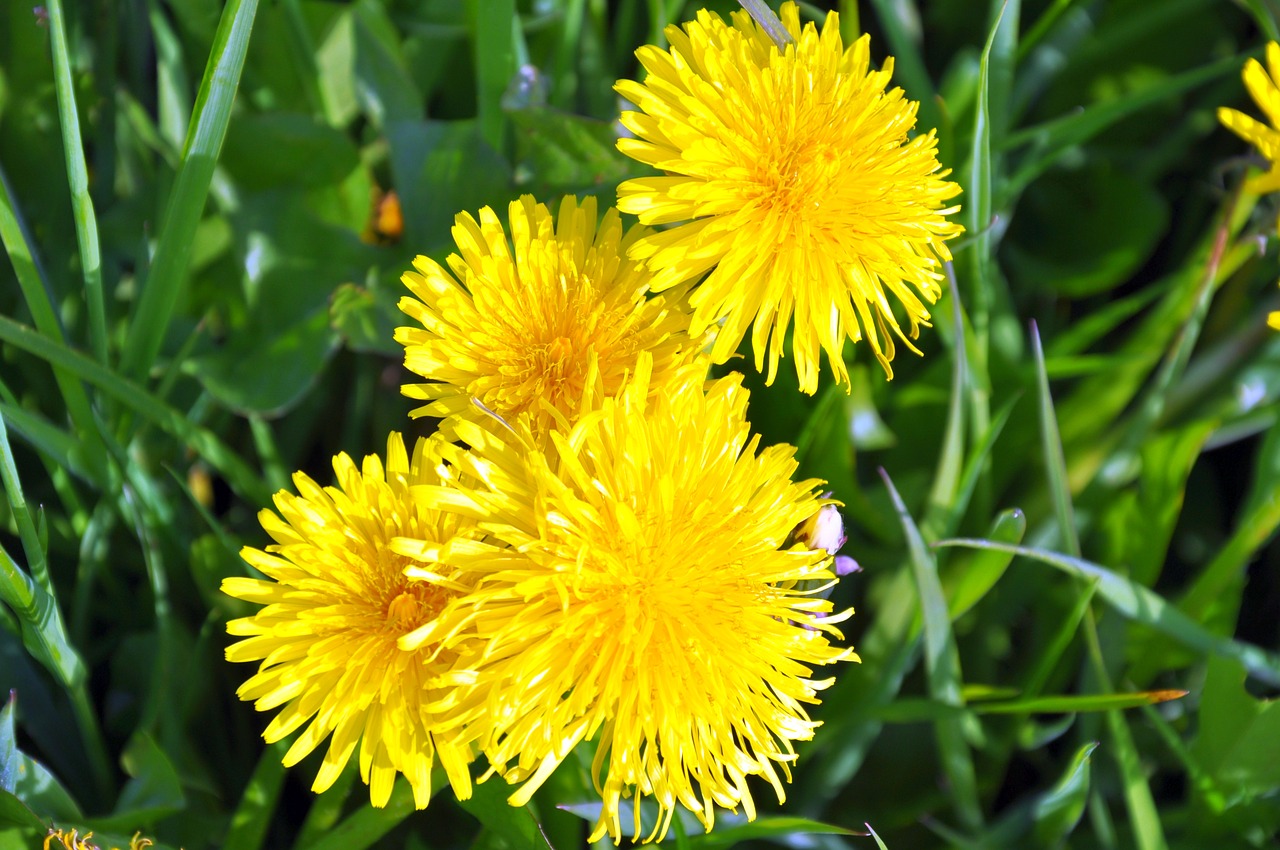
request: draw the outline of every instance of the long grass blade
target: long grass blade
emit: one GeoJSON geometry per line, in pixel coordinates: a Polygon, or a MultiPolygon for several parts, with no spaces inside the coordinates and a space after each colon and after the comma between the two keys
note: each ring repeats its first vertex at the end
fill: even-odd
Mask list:
{"type": "Polygon", "coordinates": [[[158,355],[190,261],[191,247],[207,198],[238,86],[257,8],[257,0],[230,0],[223,12],[188,130],[176,178],[150,269],[143,286],[121,360],[121,373],[136,378],[145,374],[158,355]]]}
{"type": "Polygon", "coordinates": [[[1280,687],[1280,657],[1257,646],[1213,634],[1155,592],[1097,564],[1078,558],[1042,549],[972,538],[954,538],[937,542],[936,547],[954,546],[1007,552],[1040,562],[1087,581],[1097,581],[1097,595],[1124,617],[1151,627],[1192,649],[1237,660],[1254,676],[1268,685],[1280,687]]]}
{"type": "MultiPolygon", "coordinates": [[[[959,660],[946,601],[938,575],[935,559],[887,473],[881,468],[880,473],[901,523],[907,541],[911,565],[922,607],[926,670],[930,695],[939,702],[954,706],[963,706],[959,660]]],[[[952,786],[957,814],[966,827],[977,829],[982,825],[982,815],[977,793],[976,774],[959,719],[948,718],[938,721],[936,728],[944,766],[952,786]]]]}
{"type": "Polygon", "coordinates": [[[1041,443],[1051,497],[1055,508],[1060,539],[1070,555],[1079,558],[1081,551],[1067,475],[1065,458],[1059,433],[1056,414],[1048,383],[1043,350],[1036,323],[1032,321],[1030,330],[1036,370],[1039,401],[1041,443]]]}
{"type": "Polygon", "coordinates": [[[241,496],[259,504],[266,504],[270,494],[254,469],[209,431],[196,425],[180,412],[165,404],[135,384],[86,357],[37,334],[31,329],[0,315],[0,339],[38,356],[99,388],[186,445],[224,475],[229,483],[241,496]]]}
{"type": "Polygon", "coordinates": [[[67,41],[65,19],[61,0],[50,0],[47,5],[55,82],[73,213],[85,284],[85,298],[88,308],[91,349],[99,362],[107,363],[107,335],[98,229],[95,211],[89,192],[88,175],[71,72],[71,63],[67,41]]]}

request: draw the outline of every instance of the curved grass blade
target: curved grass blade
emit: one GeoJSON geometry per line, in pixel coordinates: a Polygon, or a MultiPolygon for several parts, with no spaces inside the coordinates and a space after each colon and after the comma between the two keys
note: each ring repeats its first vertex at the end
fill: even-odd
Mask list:
{"type": "Polygon", "coordinates": [[[55,83],[75,226],[83,270],[88,313],[91,349],[99,362],[107,363],[107,338],[102,278],[101,257],[96,216],[88,187],[88,174],[74,92],[62,0],[49,0],[47,6],[55,83]]]}
{"type": "MultiPolygon", "coordinates": [[[[54,310],[50,294],[39,268],[31,241],[12,199],[6,175],[0,167],[0,236],[12,264],[26,303],[36,327],[41,334],[59,344],[66,343],[61,324],[54,310]]],[[[87,475],[100,487],[106,483],[107,453],[103,447],[88,395],[80,382],[65,370],[54,366],[54,377],[72,422],[81,437],[87,475]]]]}
{"type": "Polygon", "coordinates": [[[96,386],[186,445],[224,475],[228,482],[241,496],[258,504],[265,504],[271,495],[254,470],[211,432],[192,423],[186,416],[157,399],[140,387],[87,357],[43,337],[24,326],[0,315],[0,339],[38,356],[96,386]]]}
{"type": "Polygon", "coordinates": [[[1085,560],[1042,549],[969,538],[954,538],[937,542],[936,547],[955,546],[1006,552],[1027,557],[1083,579],[1097,581],[1098,595],[1124,617],[1151,627],[1197,651],[1234,659],[1242,663],[1249,672],[1261,681],[1272,686],[1280,687],[1280,657],[1257,646],[1213,634],[1155,592],[1103,567],[1085,560]]]}
{"type": "Polygon", "coordinates": [[[188,130],[177,174],[154,255],[127,338],[121,360],[121,373],[127,376],[143,376],[158,355],[189,264],[195,231],[202,215],[238,85],[257,8],[257,0],[230,0],[222,15],[188,130]]]}

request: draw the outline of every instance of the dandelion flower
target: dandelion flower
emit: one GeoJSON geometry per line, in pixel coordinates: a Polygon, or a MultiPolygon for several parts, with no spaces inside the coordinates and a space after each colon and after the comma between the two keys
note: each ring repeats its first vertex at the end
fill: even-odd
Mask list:
{"type": "Polygon", "coordinates": [[[654,292],[691,279],[703,278],[690,297],[695,335],[723,320],[711,352],[715,362],[726,362],[750,329],[756,368],[762,370],[768,353],[767,383],[772,383],[793,316],[792,346],[801,390],[816,391],[821,347],[839,383],[849,383],[842,352],[845,339],[866,339],[890,378],[895,336],[915,350],[896,318],[890,295],[905,314],[913,340],[940,293],[940,262],[951,259],[945,241],[963,230],[945,217],[959,209],[943,205],[961,191],[939,166],[934,132],[909,138],[918,108],[898,87],[885,92],[893,68],[889,58],[881,71],[869,71],[869,40],[865,35],[845,50],[833,12],[820,31],[812,23],[801,29],[795,3],[781,8],[782,22],[796,43],[781,51],[744,11],[733,15],[731,25],[703,10],[692,23],[666,28],[670,50],[645,45],[636,55],[649,74],[643,83],[620,80],[615,89],[638,107],[620,118],[635,137],[619,139],[618,149],[666,175],[628,180],[619,186],[619,209],[650,225],[678,225],[637,240],[630,253],[655,271],[654,292]]]}
{"type": "Polygon", "coordinates": [[[1270,127],[1239,111],[1228,108],[1219,108],[1218,117],[1222,124],[1258,149],[1271,165],[1269,171],[1250,180],[1246,188],[1251,192],[1262,193],[1280,190],[1280,130],[1280,84],[1280,45],[1272,41],[1266,48],[1267,69],[1254,58],[1247,61],[1242,74],[1243,80],[1253,99],[1266,115],[1270,127]]]}
{"type": "Polygon", "coordinates": [[[468,213],[459,214],[452,232],[459,252],[447,258],[453,274],[422,255],[402,278],[414,297],[403,297],[399,308],[421,326],[397,328],[396,339],[406,347],[405,367],[434,383],[406,385],[405,395],[429,402],[412,415],[483,417],[473,398],[506,419],[531,410],[542,429],[550,420],[543,406],[568,414],[581,395],[589,362],[595,357],[607,391],[615,390],[642,350],[652,354],[659,383],[696,349],[687,338],[688,318],[675,297],[646,298],[651,276],[642,265],[626,257],[626,249],[647,231],[638,225],[624,233],[618,212],[611,208],[598,225],[595,199],[563,198],[557,215],[528,195],[509,205],[510,241],[492,208],[481,209],[478,222],[468,213]]]}
{"type": "MultiPolygon", "coordinates": [[[[844,614],[818,620],[832,605],[818,596],[834,579],[828,552],[788,540],[824,503],[813,481],[792,482],[797,466],[791,446],[760,447],[745,418],[748,394],[736,373],[705,388],[700,364],[683,369],[683,379],[651,392],[651,359],[642,354],[635,374],[615,396],[602,396],[596,376],[588,384],[585,416],[555,425],[545,448],[532,447],[529,420],[523,417],[508,430],[498,423],[461,423],[456,430],[471,448],[450,447],[451,473],[491,538],[464,542],[440,559],[477,577],[473,593],[453,605],[452,615],[486,645],[475,679],[492,687],[487,698],[494,733],[482,744],[492,766],[512,782],[524,782],[510,802],[521,805],[581,740],[598,740],[592,773],[604,807],[591,839],[622,834],[622,800],[653,797],[660,815],[645,840],[665,835],[676,805],[690,809],[710,831],[716,806],[756,814],[748,777],[759,776],[771,784],[782,801],[796,741],[810,739],[817,724],[804,709],[831,680],[813,681],[811,667],[857,657],[829,642],[844,614]],[[818,587],[801,591],[799,584],[815,579],[818,587]]],[[[400,645],[440,639],[448,613],[400,645]]],[[[634,835],[643,837],[638,804],[634,806],[634,835]]],[[[412,554],[415,544],[402,539],[395,545],[412,554]]]]}
{"type": "Polygon", "coordinates": [[[387,804],[397,773],[409,779],[418,809],[428,805],[433,759],[437,755],[460,799],[470,796],[470,745],[446,715],[451,699],[446,683],[458,655],[425,646],[409,652],[398,647],[397,640],[431,621],[466,586],[437,574],[433,580],[405,576],[408,559],[392,551],[388,542],[400,535],[442,541],[467,532],[471,524],[452,513],[439,513],[423,500],[410,498],[411,487],[439,482],[432,441],[418,440],[411,460],[399,434],[389,436],[385,466],[377,456],[367,456],[360,468],[344,453],[334,459],[337,486],[322,488],[302,472],[293,476],[298,496],[283,490],[274,497],[278,514],[263,510],[259,520],[276,543],[263,550],[246,547],[241,556],[268,579],[228,578],[222,584],[223,593],[264,607],[253,616],[229,622],[228,633],[245,638],[227,648],[227,660],[262,664],[236,693],[262,711],[281,708],[263,734],[272,743],[305,726],[283,759],[289,767],[331,738],[312,790],[322,792],[333,784],[359,743],[359,765],[374,807],[387,804]]]}
{"type": "MultiPolygon", "coordinates": [[[[1243,113],[1229,108],[1219,108],[1218,117],[1222,124],[1258,149],[1271,165],[1265,174],[1252,177],[1245,186],[1248,191],[1260,194],[1280,190],[1280,44],[1269,42],[1266,49],[1267,68],[1253,58],[1247,61],[1242,74],[1243,80],[1253,99],[1266,115],[1270,127],[1243,113]]],[[[1268,326],[1280,331],[1280,311],[1272,311],[1268,317],[1268,326]]]]}

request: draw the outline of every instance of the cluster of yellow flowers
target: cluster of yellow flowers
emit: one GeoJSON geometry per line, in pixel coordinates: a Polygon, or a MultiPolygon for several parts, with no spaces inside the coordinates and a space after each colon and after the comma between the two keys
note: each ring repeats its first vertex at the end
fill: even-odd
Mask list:
{"type": "Polygon", "coordinates": [[[937,164],[934,134],[910,137],[916,106],[886,86],[891,68],[870,72],[866,37],[844,49],[835,14],[802,28],[794,3],[781,9],[790,44],[778,45],[745,13],[727,22],[710,13],[666,32],[672,47],[639,50],[648,79],[617,86],[639,108],[621,118],[633,134],[619,148],[666,174],[623,183],[618,207],[642,222],[625,230],[617,208],[598,215],[595,199],[564,198],[555,212],[527,196],[511,204],[505,224],[490,208],[457,216],[448,268],[418,257],[401,308],[416,324],[397,330],[407,368],[426,380],[403,391],[424,404],[412,414],[441,418],[439,431],[408,446],[391,433],[385,458],[335,458],[336,486],[323,487],[301,472],[260,519],[275,544],[242,554],[265,578],[228,578],[222,590],[263,608],[230,624],[229,660],[261,664],[237,693],[263,711],[280,709],[263,734],[272,743],[299,731],[283,761],[291,766],[329,740],[313,789],[330,788],[355,752],[374,806],[386,805],[398,774],[407,778],[419,807],[427,805],[437,759],[458,797],[471,794],[470,762],[483,754],[492,774],[519,785],[510,802],[522,805],[581,741],[596,742],[592,774],[604,806],[593,836],[621,839],[626,799],[637,838],[661,838],[681,805],[711,829],[716,806],[756,814],[747,777],[763,777],[782,800],[798,742],[816,728],[805,708],[830,681],[812,679],[814,667],[857,657],[834,643],[842,618],[822,596],[836,579],[834,509],[815,480],[796,481],[792,446],[761,447],[746,418],[748,395],[737,373],[711,381],[708,368],[731,357],[750,327],[756,362],[773,379],[788,327],[802,389],[816,390],[820,346],[838,379],[847,383],[842,346],[865,335],[885,368],[902,331],[885,293],[899,300],[913,337],[937,296],[946,239],[959,231],[942,205],[959,191],[937,164]],[[653,798],[659,817],[642,830],[640,798],[653,798]]]}
{"type": "MultiPolygon", "coordinates": [[[[1219,108],[1218,117],[1222,124],[1256,147],[1267,160],[1270,167],[1265,173],[1255,176],[1246,183],[1246,190],[1258,194],[1280,191],[1280,128],[1280,80],[1280,44],[1271,41],[1266,48],[1267,69],[1255,59],[1248,60],[1242,74],[1243,80],[1252,97],[1265,114],[1271,126],[1265,125],[1237,110],[1226,108],[1219,108]]],[[[1280,330],[1280,311],[1272,311],[1268,317],[1268,324],[1274,329],[1280,330]]]]}

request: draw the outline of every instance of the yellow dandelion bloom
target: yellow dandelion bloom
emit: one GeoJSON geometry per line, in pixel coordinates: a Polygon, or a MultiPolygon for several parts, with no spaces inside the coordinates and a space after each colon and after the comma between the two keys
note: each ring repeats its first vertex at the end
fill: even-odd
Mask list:
{"type": "Polygon", "coordinates": [[[842,351],[845,339],[867,339],[890,378],[895,335],[915,351],[895,316],[890,294],[905,313],[911,339],[930,318],[926,305],[940,296],[940,262],[951,259],[945,241],[963,230],[945,217],[960,208],[943,206],[960,191],[938,164],[934,132],[909,138],[918,107],[897,88],[884,91],[893,70],[890,58],[879,72],[869,71],[869,41],[866,35],[845,50],[833,12],[820,31],[811,23],[801,29],[795,3],[781,7],[782,22],[796,43],[782,52],[745,12],[733,14],[731,25],[703,10],[692,23],[666,29],[670,50],[645,45],[635,54],[649,74],[643,83],[619,81],[615,89],[638,107],[620,120],[636,137],[618,140],[620,151],[665,173],[620,184],[618,207],[649,225],[680,224],[637,240],[630,253],[655,271],[654,291],[706,275],[690,297],[694,335],[722,320],[712,351],[716,363],[731,357],[750,328],[756,368],[761,371],[768,351],[767,382],[772,383],[793,316],[792,346],[801,390],[816,391],[821,347],[838,381],[848,384],[842,351]]]}
{"type": "Polygon", "coordinates": [[[345,453],[334,458],[337,486],[322,488],[302,472],[293,476],[298,496],[283,490],[274,497],[278,514],[266,509],[259,514],[262,525],[276,542],[262,550],[246,547],[241,556],[268,577],[264,580],[236,577],[223,580],[223,593],[264,607],[253,616],[228,622],[228,633],[245,639],[229,646],[225,654],[231,662],[261,662],[260,669],[236,691],[262,711],[281,708],[263,734],[272,743],[305,726],[283,759],[289,767],[331,738],[312,790],[322,792],[333,784],[359,743],[359,767],[374,806],[385,806],[398,773],[409,779],[418,809],[428,805],[433,759],[437,756],[460,799],[470,796],[470,745],[447,716],[455,696],[447,684],[456,655],[425,646],[411,652],[398,648],[397,641],[432,620],[465,586],[445,576],[416,570],[421,579],[405,576],[408,559],[393,552],[388,543],[401,534],[434,541],[468,533],[471,524],[455,514],[438,512],[422,500],[409,497],[411,487],[439,483],[433,441],[419,440],[410,459],[400,434],[389,436],[385,465],[377,456],[367,456],[359,469],[345,453]]]}
{"type": "Polygon", "coordinates": [[[403,297],[399,308],[420,326],[397,328],[396,339],[406,347],[405,367],[434,383],[405,385],[405,395],[430,402],[412,415],[483,417],[472,397],[506,419],[531,410],[543,428],[550,423],[544,405],[567,415],[581,396],[589,362],[595,357],[608,390],[615,390],[642,350],[652,354],[659,383],[695,351],[687,336],[689,319],[677,297],[646,298],[651,276],[642,265],[626,258],[626,249],[647,231],[636,225],[624,233],[618,212],[611,208],[597,225],[596,199],[563,198],[557,215],[528,195],[509,205],[510,240],[493,209],[481,209],[478,222],[467,212],[457,216],[453,234],[459,252],[447,258],[453,274],[422,255],[402,278],[414,297],[403,297]]]}
{"type": "Polygon", "coordinates": [[[1254,58],[1247,61],[1242,74],[1243,80],[1253,99],[1265,114],[1270,127],[1239,111],[1228,108],[1218,108],[1218,118],[1222,124],[1258,149],[1271,165],[1269,171],[1250,180],[1246,186],[1248,191],[1262,193],[1280,190],[1280,97],[1280,45],[1272,41],[1266,48],[1267,69],[1254,58]]]}
{"type": "Polygon", "coordinates": [[[748,394],[736,373],[703,389],[705,364],[694,364],[677,380],[652,393],[651,359],[642,354],[635,374],[615,397],[602,395],[598,378],[588,382],[587,415],[555,426],[544,448],[533,446],[531,423],[459,422],[456,431],[471,447],[448,449],[455,489],[492,537],[438,548],[397,540],[398,551],[435,558],[478,577],[473,592],[401,645],[411,649],[462,628],[485,644],[475,681],[490,689],[486,705],[495,730],[481,745],[495,770],[522,786],[510,800],[522,805],[580,741],[598,741],[592,773],[604,804],[592,841],[606,834],[620,840],[622,800],[653,797],[660,815],[646,838],[634,805],[634,835],[650,840],[665,835],[676,805],[687,807],[711,830],[715,806],[756,814],[748,777],[764,777],[782,800],[796,741],[810,739],[817,724],[804,709],[831,680],[813,681],[811,667],[857,657],[829,641],[848,612],[823,619],[832,606],[818,595],[834,581],[828,552],[788,541],[791,533],[824,505],[813,480],[792,482],[797,465],[790,445],[761,449],[745,418],[748,394]],[[798,585],[818,578],[810,591],[798,585]]]}

